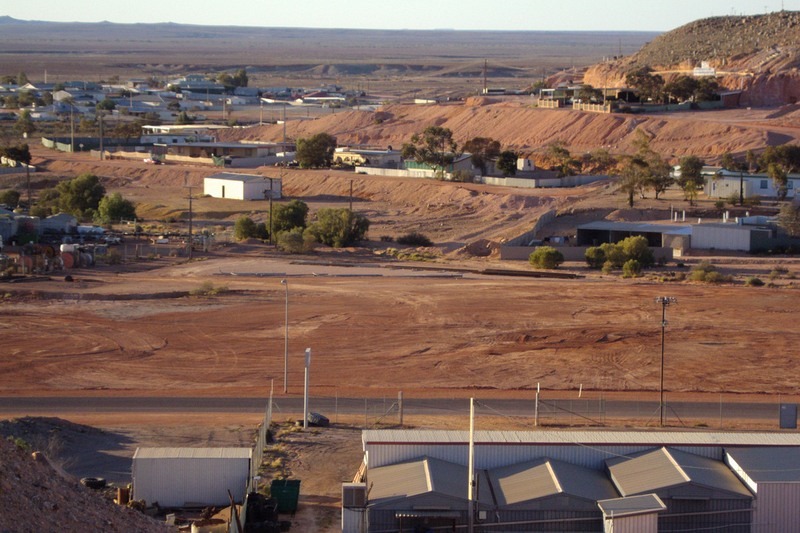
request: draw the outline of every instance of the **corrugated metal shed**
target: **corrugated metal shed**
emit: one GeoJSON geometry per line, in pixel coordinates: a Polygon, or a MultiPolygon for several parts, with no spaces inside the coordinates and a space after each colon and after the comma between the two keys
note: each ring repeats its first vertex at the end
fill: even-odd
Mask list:
{"type": "Polygon", "coordinates": [[[658,533],[658,513],[663,511],[667,508],[656,494],[647,494],[638,496],[601,501],[598,505],[604,514],[604,533],[658,533]]]}
{"type": "Polygon", "coordinates": [[[800,447],[794,448],[743,448],[726,450],[726,462],[757,497],[753,515],[753,533],[781,533],[787,531],[797,531],[800,527],[800,447]]]}
{"type": "MultiPolygon", "coordinates": [[[[657,447],[668,446],[687,452],[722,461],[724,448],[743,446],[800,446],[800,434],[792,433],[677,432],[636,431],[561,431],[526,432],[478,431],[475,435],[476,468],[488,469],[547,457],[585,467],[603,469],[607,459],[619,456],[628,456],[657,447]]],[[[362,434],[363,449],[368,455],[370,467],[377,467],[425,456],[434,457],[456,463],[467,465],[469,435],[466,431],[420,430],[365,430],[362,434]]]]}
{"type": "Polygon", "coordinates": [[[249,448],[138,448],[134,454],[132,467],[133,481],[133,498],[147,501],[148,505],[157,502],[164,507],[178,507],[190,505],[229,505],[228,489],[237,501],[243,500],[247,482],[249,477],[250,458],[253,451],[249,448]]]}
{"type": "Polygon", "coordinates": [[[511,465],[494,469],[488,471],[489,479],[493,487],[498,506],[514,505],[550,496],[565,494],[592,501],[617,497],[618,495],[612,484],[602,472],[577,466],[559,461],[544,459],[535,461],[511,465]]]}
{"type": "Polygon", "coordinates": [[[646,513],[653,513],[665,510],[666,506],[660,498],[655,494],[646,494],[642,495],[620,498],[616,498],[599,501],[597,502],[598,506],[605,515],[617,517],[646,513]]]}
{"type": "Polygon", "coordinates": [[[693,484],[713,490],[722,491],[743,497],[751,497],[750,493],[724,463],[672,449],[662,448],[640,454],[632,458],[617,458],[606,461],[613,482],[623,496],[627,496],[662,490],[687,484],[693,484]]]}

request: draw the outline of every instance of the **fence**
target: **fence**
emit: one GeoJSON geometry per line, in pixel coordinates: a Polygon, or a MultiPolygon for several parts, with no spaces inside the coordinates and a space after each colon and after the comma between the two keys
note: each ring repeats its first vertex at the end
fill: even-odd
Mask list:
{"type": "MultiPolygon", "coordinates": [[[[661,409],[658,391],[627,393],[581,389],[572,391],[551,391],[542,389],[537,402],[535,389],[525,392],[517,391],[514,399],[482,399],[477,395],[478,406],[476,414],[479,429],[532,430],[536,428],[569,427],[659,427],[661,409]]],[[[310,399],[313,410],[329,417],[331,422],[369,429],[379,427],[409,427],[439,429],[467,429],[469,417],[469,398],[434,399],[412,398],[360,398],[314,397],[310,399]]],[[[728,429],[779,429],[783,408],[797,399],[776,396],[747,400],[736,394],[705,394],[700,400],[696,393],[666,392],[664,399],[665,426],[676,428],[699,429],[711,428],[728,429]]],[[[286,400],[277,400],[273,412],[294,413],[286,409],[286,400]]]]}
{"type": "Polygon", "coordinates": [[[257,481],[255,478],[258,473],[263,460],[264,453],[268,440],[268,436],[272,419],[272,414],[273,394],[271,389],[269,397],[266,407],[264,415],[259,428],[258,436],[254,445],[253,452],[251,458],[250,474],[246,493],[257,491],[257,481]]]}

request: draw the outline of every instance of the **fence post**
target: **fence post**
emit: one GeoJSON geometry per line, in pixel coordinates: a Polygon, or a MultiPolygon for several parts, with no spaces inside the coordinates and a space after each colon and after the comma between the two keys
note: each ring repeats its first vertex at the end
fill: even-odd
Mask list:
{"type": "Polygon", "coordinates": [[[399,390],[398,395],[398,402],[399,420],[399,424],[402,429],[403,425],[403,392],[399,390]]]}

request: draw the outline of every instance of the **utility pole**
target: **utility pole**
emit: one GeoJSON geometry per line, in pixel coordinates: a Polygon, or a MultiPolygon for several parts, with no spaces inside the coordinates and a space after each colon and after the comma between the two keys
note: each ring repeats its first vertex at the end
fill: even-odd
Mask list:
{"type": "Polygon", "coordinates": [[[660,402],[659,406],[660,418],[660,423],[661,427],[664,427],[666,421],[666,417],[664,399],[664,364],[665,342],[665,329],[667,325],[666,316],[666,309],[669,305],[677,303],[677,298],[665,296],[660,297],[656,297],[655,302],[662,305],[661,336],[660,389],[660,402]]]}
{"type": "Polygon", "coordinates": [[[188,222],[189,242],[189,258],[191,259],[193,256],[193,242],[194,244],[193,235],[193,199],[192,192],[193,186],[186,186],[189,190],[188,201],[189,199],[189,218],[188,222]]]}
{"type": "Polygon", "coordinates": [[[103,139],[104,135],[103,126],[103,115],[102,111],[98,111],[99,119],[99,125],[100,147],[100,159],[104,161],[104,146],[103,139]]]}

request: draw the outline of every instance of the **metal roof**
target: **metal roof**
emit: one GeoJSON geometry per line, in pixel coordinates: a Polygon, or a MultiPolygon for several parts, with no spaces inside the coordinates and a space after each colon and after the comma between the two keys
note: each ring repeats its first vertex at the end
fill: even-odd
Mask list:
{"type": "Polygon", "coordinates": [[[693,484],[713,489],[718,489],[748,497],[753,496],[727,466],[722,462],[673,449],[663,447],[656,450],[636,454],[631,458],[614,458],[606,461],[612,479],[623,496],[640,494],[682,485],[693,484]]]}
{"type": "Polygon", "coordinates": [[[175,447],[165,447],[161,448],[137,448],[132,459],[184,459],[188,458],[195,459],[250,459],[252,452],[252,448],[228,447],[211,448],[207,447],[197,448],[175,447]]]}
{"type": "Polygon", "coordinates": [[[618,517],[649,513],[660,512],[666,510],[666,506],[656,493],[622,498],[609,499],[597,502],[600,509],[606,516],[613,517],[618,517]]]}
{"type": "MultiPolygon", "coordinates": [[[[207,176],[206,179],[215,179],[235,181],[245,182],[258,181],[263,181],[269,179],[271,179],[264,176],[258,175],[247,174],[233,173],[220,173],[209,176],[207,176]]],[[[273,180],[277,178],[272,178],[273,180]]]]}
{"type": "Polygon", "coordinates": [[[467,467],[441,460],[426,457],[416,460],[372,469],[368,470],[368,482],[371,487],[369,497],[371,501],[375,501],[388,498],[408,497],[426,493],[435,492],[457,498],[467,499],[467,467]]]}
{"type": "Polygon", "coordinates": [[[685,234],[691,234],[691,226],[686,225],[653,224],[649,223],[629,222],[619,222],[602,220],[579,225],[576,229],[581,230],[621,231],[637,233],[685,234]]]}
{"type": "Polygon", "coordinates": [[[550,459],[541,459],[533,461],[515,464],[489,470],[488,475],[493,487],[498,505],[510,505],[555,495],[566,494],[593,501],[617,497],[618,495],[612,484],[602,472],[550,459]]]}
{"type": "Polygon", "coordinates": [[[750,479],[756,483],[773,482],[800,482],[800,447],[789,447],[785,448],[738,448],[726,449],[726,455],[734,461],[750,479]]]}
{"type": "MultiPolygon", "coordinates": [[[[742,446],[746,447],[761,446],[800,446],[800,433],[742,432],[645,431],[563,430],[545,430],[541,431],[475,431],[475,445],[504,444],[535,445],[539,444],[556,445],[583,445],[587,446],[610,445],[681,446],[742,446]]],[[[365,449],[367,445],[422,444],[459,445],[467,445],[469,441],[469,431],[435,430],[363,430],[362,439],[365,449]]]]}

